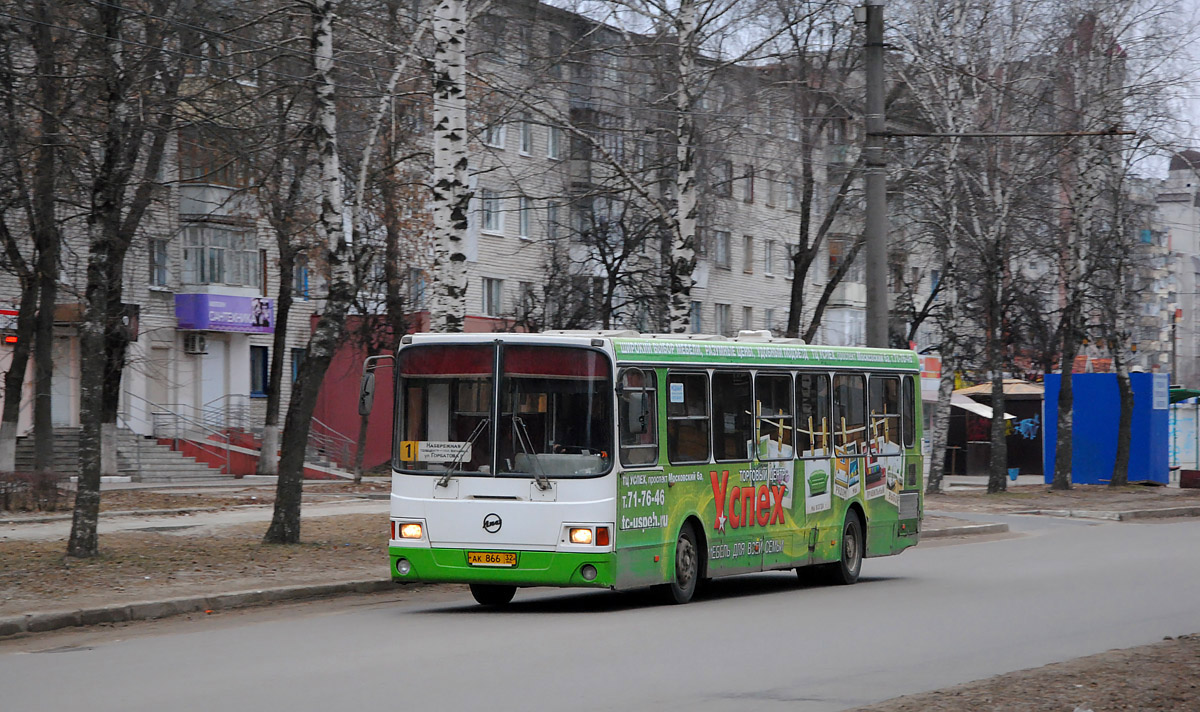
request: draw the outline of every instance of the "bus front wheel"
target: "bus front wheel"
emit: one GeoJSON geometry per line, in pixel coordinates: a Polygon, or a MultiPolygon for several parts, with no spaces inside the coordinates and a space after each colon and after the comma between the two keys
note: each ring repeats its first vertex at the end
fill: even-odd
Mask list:
{"type": "Polygon", "coordinates": [[[669,585],[670,599],[673,603],[684,604],[691,600],[695,592],[699,578],[699,549],[696,542],[696,536],[690,524],[686,524],[680,531],[675,548],[675,570],[674,575],[669,585]]]}
{"type": "Polygon", "coordinates": [[[479,604],[487,606],[499,606],[509,603],[515,595],[516,587],[509,585],[485,584],[470,584],[470,589],[473,596],[479,604]]]}

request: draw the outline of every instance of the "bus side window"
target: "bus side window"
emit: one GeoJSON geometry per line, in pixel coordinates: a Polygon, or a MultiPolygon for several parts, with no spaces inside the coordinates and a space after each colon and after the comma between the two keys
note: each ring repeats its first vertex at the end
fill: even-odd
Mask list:
{"type": "Polygon", "coordinates": [[[668,378],[667,423],[667,445],[669,462],[679,464],[709,462],[709,452],[708,377],[706,373],[669,373],[668,378]]]}
{"type": "Polygon", "coordinates": [[[839,374],[833,378],[833,421],[832,426],[835,448],[839,449],[843,455],[854,455],[864,452],[866,441],[865,392],[865,378],[861,375],[839,374]]]}
{"type": "Polygon", "coordinates": [[[622,372],[620,380],[621,388],[618,398],[620,423],[620,452],[622,464],[626,466],[641,466],[657,464],[659,457],[656,388],[656,374],[651,370],[632,368],[622,372]]]}
{"type": "Polygon", "coordinates": [[[867,437],[869,447],[878,450],[885,442],[899,446],[901,441],[900,408],[900,378],[893,376],[883,376],[871,374],[869,385],[869,413],[870,417],[867,437]]]}
{"type": "Polygon", "coordinates": [[[797,425],[797,442],[800,456],[830,456],[830,439],[833,434],[833,424],[830,417],[829,386],[829,378],[828,374],[800,373],[796,375],[797,425]]]}
{"type": "Polygon", "coordinates": [[[751,413],[753,406],[752,382],[750,372],[715,372],[712,377],[713,405],[713,439],[714,459],[719,462],[750,460],[754,457],[755,446],[751,413]]]}
{"type": "Polygon", "coordinates": [[[792,442],[793,411],[792,398],[792,380],[789,374],[758,374],[755,380],[756,403],[756,432],[758,447],[757,457],[762,460],[772,460],[791,459],[794,453],[792,442]]]}
{"type": "Polygon", "coordinates": [[[915,415],[915,384],[913,376],[904,376],[902,424],[904,435],[904,444],[907,449],[915,445],[916,420],[915,415]]]}

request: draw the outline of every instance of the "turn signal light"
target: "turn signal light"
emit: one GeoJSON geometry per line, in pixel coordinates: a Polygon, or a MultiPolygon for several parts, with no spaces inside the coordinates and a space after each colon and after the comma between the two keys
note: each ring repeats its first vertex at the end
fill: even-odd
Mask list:
{"type": "Polygon", "coordinates": [[[593,540],[592,530],[589,528],[571,528],[569,534],[571,543],[584,545],[591,544],[593,540]]]}
{"type": "Polygon", "coordinates": [[[610,535],[608,527],[597,527],[596,532],[596,538],[595,542],[597,546],[608,546],[610,543],[610,535]]]}
{"type": "Polygon", "coordinates": [[[418,539],[422,538],[423,532],[421,523],[404,523],[399,526],[400,538],[405,539],[418,539]]]}

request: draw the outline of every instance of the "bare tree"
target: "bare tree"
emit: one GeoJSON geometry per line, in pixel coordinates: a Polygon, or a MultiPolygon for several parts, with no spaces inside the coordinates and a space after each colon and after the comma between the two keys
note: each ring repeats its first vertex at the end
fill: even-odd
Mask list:
{"type": "Polygon", "coordinates": [[[84,44],[84,60],[97,77],[88,94],[88,110],[72,127],[79,145],[73,147],[76,157],[92,157],[73,167],[73,179],[87,197],[88,261],[83,318],[79,328],[82,353],[93,355],[80,361],[80,469],[74,514],[66,553],[75,557],[91,557],[98,553],[97,528],[103,451],[115,453],[116,416],[126,352],[136,314],[123,303],[124,259],[156,195],[166,144],[173,128],[183,68],[179,53],[168,50],[177,36],[175,22],[184,8],[171,2],[153,0],[137,11],[127,9],[119,0],[94,6],[96,39],[84,44]]]}

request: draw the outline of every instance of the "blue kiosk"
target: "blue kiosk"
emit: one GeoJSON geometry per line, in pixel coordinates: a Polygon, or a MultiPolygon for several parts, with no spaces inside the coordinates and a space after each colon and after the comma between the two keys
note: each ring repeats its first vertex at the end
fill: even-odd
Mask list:
{"type": "MultiPolygon", "coordinates": [[[[1111,477],[1115,461],[1120,403],[1116,374],[1073,374],[1073,409],[1072,484],[1107,484],[1111,477]]],[[[1168,483],[1169,407],[1169,375],[1162,373],[1132,373],[1131,378],[1135,400],[1128,477],[1129,482],[1145,482],[1168,483]]],[[[1054,473],[1058,399],[1061,375],[1051,374],[1045,377],[1043,421],[1045,425],[1043,445],[1044,478],[1047,484],[1052,482],[1054,473]]]]}

